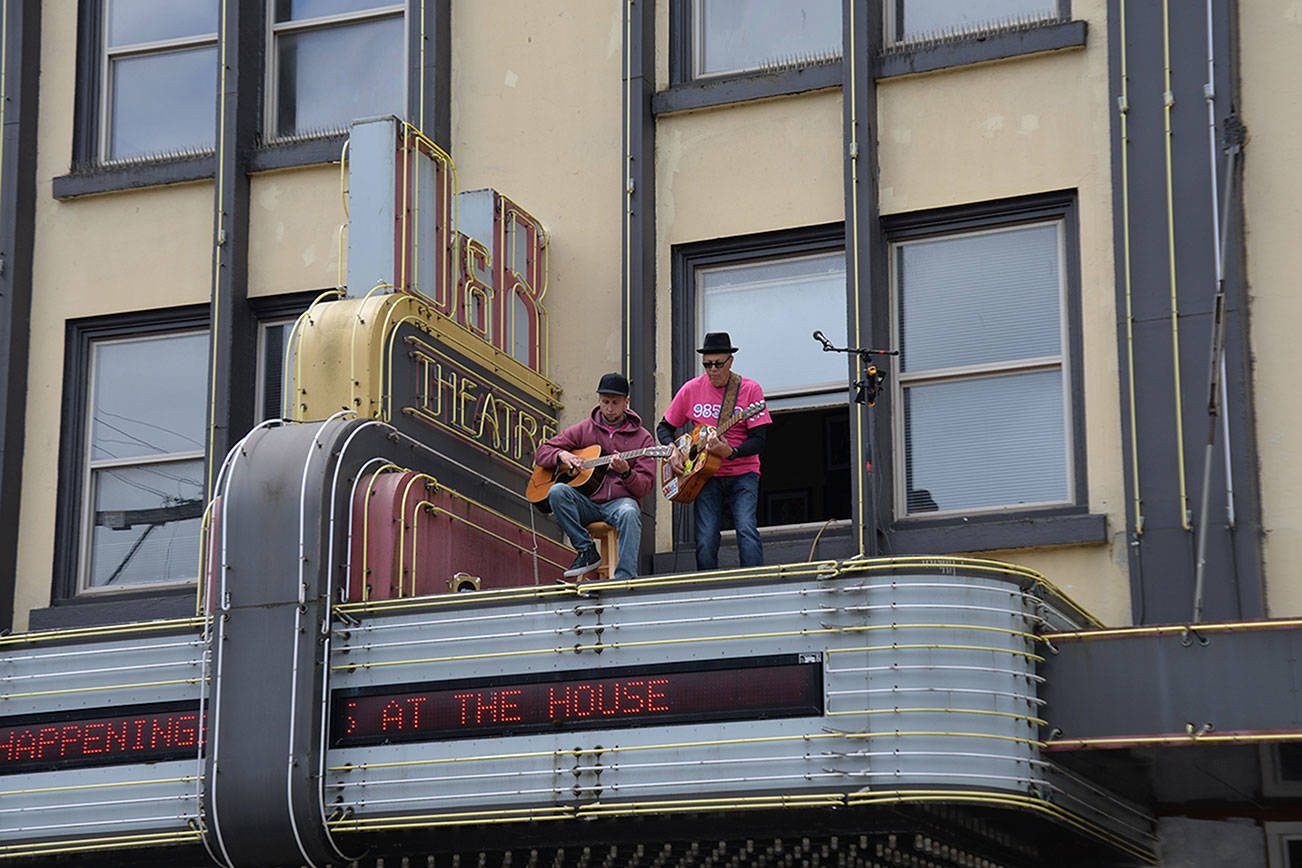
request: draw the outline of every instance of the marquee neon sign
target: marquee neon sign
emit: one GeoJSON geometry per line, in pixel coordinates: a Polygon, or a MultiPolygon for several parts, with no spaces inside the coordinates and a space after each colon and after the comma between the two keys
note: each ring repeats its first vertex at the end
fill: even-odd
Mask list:
{"type": "Polygon", "coordinates": [[[0,775],[20,772],[162,761],[195,757],[205,738],[205,727],[197,703],[187,702],[163,707],[151,706],[136,710],[122,709],[79,713],[74,717],[57,720],[46,717],[38,721],[16,722],[0,720],[0,775]]]}

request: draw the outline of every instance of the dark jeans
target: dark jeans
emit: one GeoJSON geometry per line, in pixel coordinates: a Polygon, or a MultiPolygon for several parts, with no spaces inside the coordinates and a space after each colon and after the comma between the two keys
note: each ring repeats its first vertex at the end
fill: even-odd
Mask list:
{"type": "Polygon", "coordinates": [[[739,559],[742,567],[763,566],[762,544],[758,530],[756,513],[758,500],[759,473],[748,473],[737,476],[714,476],[706,482],[695,500],[696,561],[698,570],[712,570],[718,568],[718,553],[723,515],[725,505],[732,515],[737,535],[739,559]]]}

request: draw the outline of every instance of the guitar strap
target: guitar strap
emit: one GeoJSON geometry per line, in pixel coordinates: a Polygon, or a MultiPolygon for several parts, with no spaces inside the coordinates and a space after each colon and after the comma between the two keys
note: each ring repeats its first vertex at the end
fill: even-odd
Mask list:
{"type": "Polygon", "coordinates": [[[740,376],[735,372],[730,374],[720,410],[719,422],[720,426],[731,419],[735,409],[740,385],[740,376]]]}

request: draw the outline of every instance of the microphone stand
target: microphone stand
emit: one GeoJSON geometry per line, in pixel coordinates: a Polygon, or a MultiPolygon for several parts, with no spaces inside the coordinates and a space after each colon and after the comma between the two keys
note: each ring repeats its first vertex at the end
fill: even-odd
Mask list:
{"type": "Polygon", "coordinates": [[[867,501],[872,516],[862,516],[871,529],[867,554],[874,557],[878,555],[877,536],[878,531],[876,477],[872,473],[872,462],[876,456],[875,450],[874,421],[871,411],[885,383],[886,374],[878,368],[874,361],[874,356],[899,356],[899,350],[855,347],[837,347],[819,330],[814,330],[812,337],[821,344],[824,352],[837,352],[856,355],[860,359],[864,371],[863,378],[850,383],[855,389],[855,402],[869,407],[868,432],[868,461],[866,467],[869,476],[862,482],[870,487],[867,501]]]}

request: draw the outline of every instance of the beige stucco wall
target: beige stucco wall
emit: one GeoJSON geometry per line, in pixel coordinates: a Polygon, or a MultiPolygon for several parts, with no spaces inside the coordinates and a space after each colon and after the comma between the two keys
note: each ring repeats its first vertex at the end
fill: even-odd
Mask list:
{"type": "MultiPolygon", "coordinates": [[[[882,81],[878,88],[879,204],[884,215],[1062,189],[1078,190],[1084,354],[1086,381],[1084,436],[1087,447],[1090,510],[1107,515],[1110,540],[1102,545],[992,554],[1039,570],[1107,623],[1129,621],[1129,587],[1126,567],[1124,489],[1121,460],[1112,246],[1106,23],[1103,0],[1075,0],[1072,17],[1089,22],[1089,40],[1084,49],[882,81]]],[[[662,118],[657,133],[658,304],[663,312],[670,308],[670,247],[675,244],[844,219],[840,89],[827,92],[710,109],[662,118]]],[[[663,407],[672,395],[669,323],[660,322],[658,405],[663,407]]],[[[657,73],[661,88],[668,84],[666,4],[660,3],[657,73]]],[[[669,512],[662,503],[656,545],[663,551],[670,546],[669,512]]]]}
{"type": "Polygon", "coordinates": [[[254,297],[297,291],[327,289],[347,280],[345,273],[340,281],[339,227],[346,222],[340,191],[340,166],[336,163],[261,174],[251,178],[248,295],[254,297]]]}
{"type": "Polygon", "coordinates": [[[54,551],[55,505],[66,321],[74,318],[207,302],[210,291],[214,191],[210,182],[110,194],[63,202],[52,199],[51,180],[69,172],[72,146],[76,36],[76,3],[43,4],[39,126],[38,130],[33,290],[23,480],[17,561],[15,628],[24,629],[29,609],[49,604],[54,551]]]}
{"type": "Polygon", "coordinates": [[[1268,612],[1272,617],[1302,615],[1302,582],[1298,566],[1302,561],[1302,514],[1298,496],[1302,489],[1302,402],[1298,402],[1298,333],[1302,326],[1302,293],[1297,289],[1302,263],[1297,237],[1302,220],[1302,177],[1297,168],[1298,141],[1302,141],[1302,79],[1298,75],[1298,53],[1302,38],[1302,4],[1294,0],[1258,0],[1238,4],[1240,23],[1241,112],[1249,136],[1244,152],[1243,190],[1245,215],[1247,283],[1254,376],[1257,445],[1259,451],[1264,555],[1268,612]]]}
{"type": "Polygon", "coordinates": [[[561,425],[570,424],[592,408],[597,377],[605,371],[625,369],[620,332],[622,283],[621,256],[623,201],[622,166],[622,68],[623,6],[586,0],[576,3],[453,3],[452,148],[460,191],[494,187],[539,219],[549,232],[549,285],[543,300],[550,317],[550,378],[565,388],[561,425]]]}

